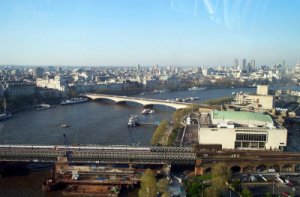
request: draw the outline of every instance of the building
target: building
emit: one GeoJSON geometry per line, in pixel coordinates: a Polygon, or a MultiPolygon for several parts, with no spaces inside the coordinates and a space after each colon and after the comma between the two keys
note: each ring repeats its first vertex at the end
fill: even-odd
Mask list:
{"type": "Polygon", "coordinates": [[[221,144],[223,149],[253,149],[257,150],[272,149],[278,149],[283,150],[287,143],[287,130],[280,125],[275,123],[270,116],[260,113],[236,111],[219,111],[213,110],[207,115],[209,124],[206,126],[200,124],[198,132],[198,138],[199,144],[221,144]]]}
{"type": "Polygon", "coordinates": [[[238,59],[234,59],[234,69],[238,69],[238,65],[239,67],[238,63],[238,59]]]}
{"type": "Polygon", "coordinates": [[[11,81],[6,84],[6,92],[9,97],[13,98],[25,96],[33,96],[35,92],[35,86],[34,84],[20,81],[11,81]]]}
{"type": "Polygon", "coordinates": [[[253,108],[253,109],[257,111],[266,110],[272,110],[274,107],[274,96],[272,95],[268,95],[268,86],[266,85],[258,85],[256,94],[250,93],[237,93],[235,99],[235,101],[231,104],[239,106],[245,109],[253,108]]]}
{"type": "Polygon", "coordinates": [[[38,67],[34,69],[33,70],[32,75],[33,77],[38,78],[42,77],[44,73],[44,69],[42,67],[38,67]]]}
{"type": "Polygon", "coordinates": [[[53,78],[55,79],[48,78],[42,79],[44,78],[37,78],[36,81],[36,86],[38,87],[52,89],[58,90],[63,92],[68,91],[68,88],[66,82],[61,78],[62,77],[58,75],[53,78]]]}

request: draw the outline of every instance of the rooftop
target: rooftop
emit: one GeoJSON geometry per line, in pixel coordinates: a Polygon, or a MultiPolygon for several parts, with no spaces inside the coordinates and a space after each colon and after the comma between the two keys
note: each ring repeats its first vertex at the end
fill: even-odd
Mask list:
{"type": "Polygon", "coordinates": [[[214,109],[213,114],[214,119],[234,120],[239,120],[258,121],[267,123],[272,124],[273,124],[273,122],[272,118],[268,115],[266,115],[261,113],[257,113],[240,111],[219,111],[215,110],[214,109]]]}

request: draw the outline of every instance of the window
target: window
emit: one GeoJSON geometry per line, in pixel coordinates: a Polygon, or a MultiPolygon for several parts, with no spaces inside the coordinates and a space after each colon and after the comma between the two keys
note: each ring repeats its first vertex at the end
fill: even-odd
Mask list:
{"type": "Polygon", "coordinates": [[[236,141],[251,141],[260,142],[264,142],[268,139],[267,138],[266,134],[251,134],[241,133],[237,133],[236,136],[236,141]]]}

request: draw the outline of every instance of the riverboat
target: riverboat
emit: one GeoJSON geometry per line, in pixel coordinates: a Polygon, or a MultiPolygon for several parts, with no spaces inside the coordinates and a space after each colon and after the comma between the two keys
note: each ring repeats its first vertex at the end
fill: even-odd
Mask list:
{"type": "Polygon", "coordinates": [[[47,109],[54,107],[48,104],[41,104],[36,106],[38,107],[36,108],[38,112],[39,111],[47,109]]]}
{"type": "Polygon", "coordinates": [[[143,109],[141,113],[145,115],[150,114],[156,113],[155,112],[155,110],[153,109],[145,109],[147,108],[143,109]]]}
{"type": "Polygon", "coordinates": [[[136,115],[131,115],[129,118],[128,123],[128,127],[136,127],[139,123],[139,117],[136,115]]]}
{"type": "Polygon", "coordinates": [[[191,88],[188,88],[189,91],[199,91],[207,89],[206,87],[197,87],[195,86],[191,88]]]}
{"type": "Polygon", "coordinates": [[[99,185],[95,185],[89,184],[91,185],[70,185],[63,191],[63,195],[66,196],[89,196],[114,197],[118,197],[120,192],[120,187],[115,185],[116,186],[99,185]]]}
{"type": "Polygon", "coordinates": [[[79,97],[80,98],[74,98],[63,100],[61,103],[61,105],[67,105],[81,103],[86,102],[89,100],[87,98],[83,98],[79,97]]]}
{"type": "Polygon", "coordinates": [[[4,111],[1,115],[0,113],[0,121],[8,119],[12,117],[12,114],[6,111],[6,101],[4,97],[4,111]]]}

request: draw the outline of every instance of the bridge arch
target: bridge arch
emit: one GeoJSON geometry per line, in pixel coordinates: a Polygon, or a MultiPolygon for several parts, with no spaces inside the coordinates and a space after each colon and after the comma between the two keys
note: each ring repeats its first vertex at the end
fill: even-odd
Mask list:
{"type": "Polygon", "coordinates": [[[232,173],[232,174],[236,174],[241,172],[242,168],[241,167],[236,165],[237,166],[232,166],[230,169],[232,173]]]}
{"type": "Polygon", "coordinates": [[[294,168],[295,172],[300,172],[300,163],[299,163],[295,165],[295,170],[294,168]]]}
{"type": "Polygon", "coordinates": [[[259,165],[256,167],[256,172],[262,172],[267,170],[267,166],[263,164],[259,165]]]}
{"type": "Polygon", "coordinates": [[[212,171],[212,167],[207,167],[206,169],[205,167],[204,174],[209,173],[213,172],[212,171]]]}
{"type": "Polygon", "coordinates": [[[270,168],[268,169],[274,169],[276,172],[280,172],[280,166],[278,165],[272,165],[268,167],[270,168]]]}
{"type": "Polygon", "coordinates": [[[255,171],[255,168],[253,166],[249,165],[244,167],[243,168],[243,173],[251,173],[255,171]]]}
{"type": "Polygon", "coordinates": [[[286,165],[282,165],[281,168],[281,172],[292,172],[293,170],[293,166],[290,164],[284,164],[286,165]]]}

